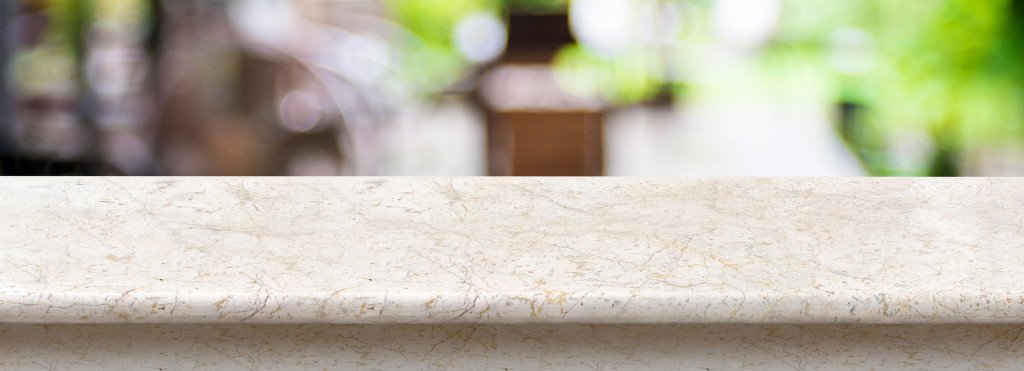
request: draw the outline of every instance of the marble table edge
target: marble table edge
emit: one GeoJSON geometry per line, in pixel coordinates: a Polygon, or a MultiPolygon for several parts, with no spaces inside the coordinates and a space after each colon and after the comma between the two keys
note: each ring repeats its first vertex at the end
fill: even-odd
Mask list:
{"type": "Polygon", "coordinates": [[[808,295],[794,295],[746,293],[729,294],[711,293],[636,292],[572,293],[549,290],[519,293],[457,292],[399,292],[389,291],[342,293],[237,292],[229,293],[153,292],[142,289],[123,292],[61,292],[0,290],[0,323],[59,324],[387,324],[1024,324],[1024,293],[991,294],[972,292],[947,293],[939,295],[920,293],[896,293],[808,295]]]}

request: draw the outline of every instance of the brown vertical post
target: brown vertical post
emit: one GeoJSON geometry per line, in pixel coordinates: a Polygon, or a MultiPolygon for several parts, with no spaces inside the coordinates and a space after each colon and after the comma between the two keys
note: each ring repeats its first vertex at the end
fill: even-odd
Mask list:
{"type": "MultiPolygon", "coordinates": [[[[482,99],[488,118],[489,174],[501,176],[600,176],[603,171],[603,108],[585,105],[574,106],[551,78],[543,77],[544,81],[529,81],[526,85],[534,87],[531,95],[555,96],[554,100],[562,105],[553,107],[550,103],[542,103],[547,106],[504,108],[500,107],[502,103],[482,99]]],[[[514,14],[510,17],[508,50],[502,60],[493,66],[492,71],[503,66],[519,66],[549,68],[551,61],[560,48],[573,42],[567,14],[514,14]]],[[[499,91],[506,87],[495,87],[499,91]]]]}

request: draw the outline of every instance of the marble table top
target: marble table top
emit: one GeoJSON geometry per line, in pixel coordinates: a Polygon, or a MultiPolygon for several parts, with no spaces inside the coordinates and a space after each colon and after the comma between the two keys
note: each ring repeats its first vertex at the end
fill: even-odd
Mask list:
{"type": "Polygon", "coordinates": [[[495,324],[544,323],[802,323],[1024,323],[1024,179],[836,179],[432,178],[0,178],[0,323],[222,323],[495,324]]]}

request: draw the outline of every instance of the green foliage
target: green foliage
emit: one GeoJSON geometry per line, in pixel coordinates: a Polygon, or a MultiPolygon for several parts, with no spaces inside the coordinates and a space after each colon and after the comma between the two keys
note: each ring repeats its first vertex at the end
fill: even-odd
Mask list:
{"type": "Polygon", "coordinates": [[[1024,132],[1024,85],[1022,74],[1024,43],[1019,19],[1011,19],[1023,1],[922,0],[911,2],[897,2],[881,0],[848,0],[824,2],[809,0],[791,0],[779,41],[781,46],[796,46],[816,51],[822,63],[827,63],[831,47],[829,38],[839,28],[861,29],[873,37],[874,44],[873,68],[854,76],[839,74],[833,76],[837,99],[865,107],[854,118],[857,129],[848,133],[847,138],[873,173],[881,175],[900,174],[941,174],[951,167],[942,164],[956,161],[956,157],[965,150],[1019,139],[1024,132]],[[888,153],[897,144],[889,142],[889,136],[898,131],[923,131],[931,136],[936,146],[933,164],[922,163],[910,168],[896,163],[888,153]]]}
{"type": "Polygon", "coordinates": [[[489,12],[499,12],[502,4],[497,0],[390,0],[388,3],[397,21],[414,34],[424,43],[439,46],[451,46],[451,33],[456,23],[469,13],[484,11],[489,12]]]}
{"type": "Polygon", "coordinates": [[[477,12],[499,13],[502,3],[498,0],[389,0],[388,3],[395,19],[409,32],[406,39],[399,41],[404,52],[399,72],[404,79],[417,91],[439,91],[458,81],[469,66],[453,44],[452,35],[454,27],[464,16],[477,12]]]}
{"type": "Polygon", "coordinates": [[[49,13],[51,17],[51,25],[48,30],[47,41],[76,50],[76,55],[81,56],[88,31],[94,15],[94,0],[51,0],[49,4],[49,13]]]}
{"type": "MultiPolygon", "coordinates": [[[[958,156],[965,151],[1013,141],[1024,141],[1024,45],[1024,0],[922,0],[907,2],[884,0],[784,0],[784,17],[775,41],[762,51],[759,71],[737,71],[744,75],[761,75],[752,80],[728,79],[743,84],[752,81],[775,86],[781,95],[792,95],[794,89],[810,89],[812,94],[796,93],[803,98],[831,90],[834,104],[850,107],[845,116],[848,126],[840,130],[871,173],[882,175],[955,174],[958,156]],[[864,70],[852,71],[833,68],[836,58],[846,47],[835,40],[846,29],[868,36],[867,54],[859,56],[870,62],[864,70]],[[908,163],[894,152],[901,144],[893,139],[904,133],[925,133],[934,144],[933,162],[908,163]]],[[[694,58],[701,58],[701,53],[680,53],[669,59],[639,47],[612,56],[595,53],[578,44],[565,47],[554,61],[562,85],[574,93],[599,96],[614,104],[631,104],[651,98],[672,82],[667,80],[667,70],[684,70],[692,76],[708,72],[692,69],[694,58]]],[[[468,67],[451,45],[451,30],[463,15],[476,11],[562,12],[567,0],[457,0],[453,1],[391,0],[397,19],[420,39],[407,44],[416,76],[423,84],[441,86],[468,67]]],[[[706,30],[689,30],[689,34],[704,36],[680,41],[689,47],[714,42],[709,35],[708,0],[677,0],[700,10],[683,21],[687,28],[698,27],[706,30]]],[[[684,90],[720,89],[712,86],[695,85],[684,90]]]]}
{"type": "Polygon", "coordinates": [[[519,12],[536,13],[562,13],[566,11],[568,0],[507,0],[508,6],[511,10],[519,12]]]}
{"type": "Polygon", "coordinates": [[[877,114],[876,120],[895,127],[907,126],[931,133],[937,147],[931,172],[949,156],[955,157],[963,150],[1003,142],[1011,136],[1019,137],[1024,119],[1024,97],[1019,72],[1022,61],[1019,54],[1022,43],[1009,48],[1009,1],[930,0],[919,2],[911,9],[902,9],[889,2],[877,1],[875,6],[889,21],[872,29],[878,41],[883,63],[871,86],[878,93],[869,104],[877,114]]]}
{"type": "Polygon", "coordinates": [[[562,49],[555,58],[554,65],[560,85],[571,93],[583,96],[597,96],[616,104],[628,104],[641,102],[656,95],[664,82],[662,78],[664,68],[652,50],[634,49],[609,57],[598,55],[579,45],[571,45],[562,49]]]}

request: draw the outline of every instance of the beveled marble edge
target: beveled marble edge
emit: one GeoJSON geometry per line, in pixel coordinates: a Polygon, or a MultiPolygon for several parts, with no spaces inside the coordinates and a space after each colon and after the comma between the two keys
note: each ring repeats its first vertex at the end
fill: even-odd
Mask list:
{"type": "Polygon", "coordinates": [[[7,178],[0,180],[0,203],[8,211],[0,215],[0,323],[406,323],[410,324],[471,323],[1024,323],[1024,179],[621,179],[342,178],[7,178]]]}
{"type": "Polygon", "coordinates": [[[976,293],[956,293],[928,297],[928,303],[916,299],[924,294],[899,295],[884,292],[868,297],[842,296],[728,295],[704,295],[682,292],[606,292],[583,295],[557,292],[475,293],[469,297],[463,292],[363,292],[347,294],[269,292],[265,294],[214,292],[132,290],[128,292],[77,292],[73,289],[66,293],[5,291],[0,299],[1,323],[70,324],[163,323],[199,324],[203,323],[300,324],[624,324],[998,324],[1022,324],[1024,320],[1021,310],[1021,294],[983,295],[976,293]],[[987,306],[964,312],[964,305],[987,306]]]}

